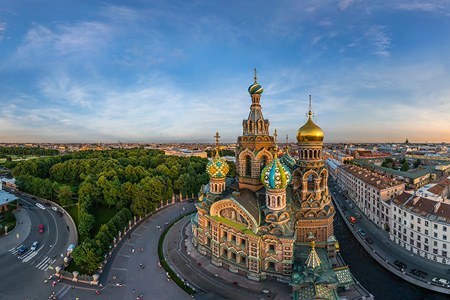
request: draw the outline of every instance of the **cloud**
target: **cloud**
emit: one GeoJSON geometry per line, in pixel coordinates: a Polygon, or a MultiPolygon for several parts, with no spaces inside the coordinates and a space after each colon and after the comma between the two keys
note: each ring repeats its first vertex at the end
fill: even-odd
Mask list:
{"type": "Polygon", "coordinates": [[[349,7],[353,5],[356,1],[357,0],[340,0],[339,3],[339,7],[341,10],[345,10],[349,7]]]}
{"type": "Polygon", "coordinates": [[[4,37],[4,35],[7,29],[7,24],[4,22],[0,22],[0,42],[4,37]]]}
{"type": "Polygon", "coordinates": [[[374,52],[377,55],[381,56],[386,57],[390,55],[389,49],[391,45],[391,39],[386,32],[386,28],[385,26],[377,25],[373,25],[366,31],[365,36],[371,44],[373,46],[374,52]]]}

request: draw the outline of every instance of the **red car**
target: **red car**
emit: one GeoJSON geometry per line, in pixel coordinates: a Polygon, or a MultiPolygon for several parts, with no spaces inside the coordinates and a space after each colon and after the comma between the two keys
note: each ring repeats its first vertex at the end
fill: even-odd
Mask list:
{"type": "Polygon", "coordinates": [[[39,224],[38,228],[38,232],[41,233],[43,233],[45,229],[45,228],[43,224],[39,224]]]}

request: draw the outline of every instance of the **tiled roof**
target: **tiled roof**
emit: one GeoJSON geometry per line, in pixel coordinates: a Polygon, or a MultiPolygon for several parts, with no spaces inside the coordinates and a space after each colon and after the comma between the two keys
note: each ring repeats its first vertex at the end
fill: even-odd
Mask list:
{"type": "Polygon", "coordinates": [[[450,204],[439,201],[437,201],[414,195],[407,192],[405,192],[393,199],[394,203],[407,209],[425,218],[429,219],[433,221],[442,221],[450,224],[450,204]]]}
{"type": "Polygon", "coordinates": [[[384,176],[377,173],[361,167],[353,165],[344,165],[340,167],[354,176],[358,178],[367,184],[373,186],[380,190],[388,188],[395,186],[402,185],[402,183],[393,179],[384,176]]]}

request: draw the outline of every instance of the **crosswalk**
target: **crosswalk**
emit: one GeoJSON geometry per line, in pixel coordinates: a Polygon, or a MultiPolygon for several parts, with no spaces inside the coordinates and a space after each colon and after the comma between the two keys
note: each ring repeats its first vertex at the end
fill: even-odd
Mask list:
{"type": "Polygon", "coordinates": [[[52,259],[51,257],[45,256],[43,257],[39,256],[39,248],[32,252],[29,248],[24,254],[20,255],[17,255],[18,250],[22,245],[18,246],[11,249],[9,251],[12,255],[16,255],[18,259],[22,261],[22,263],[28,263],[38,269],[43,271],[47,271],[56,260],[57,259],[52,259]]]}

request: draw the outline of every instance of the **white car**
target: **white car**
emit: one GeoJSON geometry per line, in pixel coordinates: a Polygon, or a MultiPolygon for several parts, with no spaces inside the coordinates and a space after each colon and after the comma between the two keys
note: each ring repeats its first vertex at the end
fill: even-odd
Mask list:
{"type": "Polygon", "coordinates": [[[42,204],[38,203],[36,203],[36,206],[41,209],[44,210],[46,209],[42,204]]]}
{"type": "Polygon", "coordinates": [[[450,284],[449,280],[437,277],[434,277],[432,280],[435,284],[448,287],[450,284]]]}
{"type": "Polygon", "coordinates": [[[34,241],[30,249],[32,250],[30,251],[35,251],[38,247],[39,243],[36,241],[34,241]]]}
{"type": "Polygon", "coordinates": [[[58,211],[57,207],[54,207],[53,205],[52,209],[56,212],[58,211]]]}

